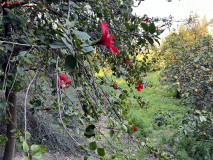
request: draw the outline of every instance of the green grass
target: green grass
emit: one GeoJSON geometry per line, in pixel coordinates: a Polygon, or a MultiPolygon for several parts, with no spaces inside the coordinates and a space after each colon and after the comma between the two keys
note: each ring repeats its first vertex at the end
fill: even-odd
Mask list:
{"type": "MultiPolygon", "coordinates": [[[[183,115],[189,108],[185,106],[182,106],[180,100],[175,98],[175,93],[168,92],[167,88],[168,86],[160,84],[159,77],[160,71],[147,73],[148,76],[144,78],[145,82],[144,87],[139,93],[134,87],[136,86],[131,86],[134,92],[134,94],[143,98],[143,102],[144,101],[148,103],[142,108],[140,108],[137,102],[133,97],[129,98],[130,108],[128,116],[130,121],[134,122],[132,123],[139,129],[136,133],[137,137],[144,139],[144,137],[149,137],[151,144],[157,147],[164,148],[162,150],[171,151],[171,148],[174,136],[173,136],[175,131],[178,127],[177,123],[179,118],[181,118],[183,115]],[[159,110],[161,114],[165,114],[161,117],[165,117],[168,113],[172,114],[171,118],[169,117],[163,122],[167,122],[162,125],[163,126],[158,127],[156,123],[154,123],[155,117],[159,110]]],[[[122,78],[118,78],[111,76],[111,73],[108,73],[108,78],[115,81],[120,88],[130,91],[129,87],[127,86],[125,82],[122,78]]],[[[105,86],[104,89],[108,91],[114,90],[109,86],[105,86]]],[[[97,76],[104,76],[103,71],[97,76]]]]}
{"type": "MultiPolygon", "coordinates": [[[[143,108],[139,108],[139,106],[137,102],[133,97],[129,99],[130,105],[131,103],[131,107],[130,114],[129,112],[130,117],[139,117],[143,116],[143,120],[146,116],[147,118],[146,122],[154,120],[155,116],[155,114],[160,108],[162,113],[175,112],[172,118],[178,118],[182,116],[182,114],[189,108],[183,107],[182,107],[179,99],[176,99],[174,93],[171,93],[166,90],[168,86],[162,85],[160,84],[159,77],[160,72],[158,71],[156,72],[151,72],[147,74],[149,75],[143,79],[147,82],[145,82],[144,89],[139,92],[134,88],[136,86],[130,86],[133,90],[135,95],[143,97],[143,100],[149,103],[143,108]]],[[[112,77],[110,71],[108,74],[108,79],[116,81],[117,86],[128,91],[130,91],[129,87],[126,85],[125,81],[121,78],[117,78],[113,76],[112,77]]],[[[111,86],[105,86],[104,89],[108,91],[113,90],[111,86]]],[[[104,76],[103,72],[102,71],[99,75],[100,76],[104,76]]]]}

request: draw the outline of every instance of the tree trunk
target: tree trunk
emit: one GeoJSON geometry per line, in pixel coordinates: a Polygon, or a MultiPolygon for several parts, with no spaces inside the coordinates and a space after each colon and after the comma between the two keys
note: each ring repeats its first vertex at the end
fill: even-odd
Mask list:
{"type": "MultiPolygon", "coordinates": [[[[4,153],[3,160],[13,160],[15,148],[15,139],[13,139],[14,133],[10,133],[12,132],[10,131],[17,128],[17,117],[16,113],[17,109],[16,110],[17,104],[17,96],[16,92],[11,89],[11,87],[6,87],[6,90],[5,95],[6,99],[8,99],[9,108],[7,109],[7,113],[9,117],[9,121],[7,125],[7,136],[8,140],[6,144],[4,153]]],[[[7,23],[4,25],[5,31],[5,37],[6,39],[10,37],[12,37],[11,36],[10,32],[12,31],[11,26],[11,24],[7,23]]],[[[6,14],[8,14],[4,8],[7,5],[4,5],[3,8],[3,17],[8,15],[6,14]]],[[[13,73],[17,72],[16,71],[16,67],[12,67],[14,68],[10,71],[13,73]]],[[[3,0],[2,3],[5,2],[9,1],[7,0],[3,0]]],[[[5,68],[4,67],[4,72],[6,72],[5,68]]],[[[7,63],[7,62],[9,59],[5,62],[7,63]]],[[[6,78],[5,76],[4,78],[6,78]]]]}
{"type": "Polygon", "coordinates": [[[176,94],[176,98],[179,99],[181,98],[181,95],[179,91],[177,89],[176,94]]]}
{"type": "Polygon", "coordinates": [[[8,87],[7,86],[5,96],[6,94],[6,100],[8,97],[8,102],[10,103],[9,107],[9,111],[8,109],[7,113],[10,119],[9,123],[7,125],[7,135],[8,141],[7,141],[5,149],[4,154],[3,160],[13,160],[15,148],[15,139],[12,137],[16,134],[15,133],[11,133],[11,129],[12,130],[17,128],[17,116],[16,112],[17,104],[17,93],[14,91],[12,91],[8,96],[9,90],[10,92],[10,87],[8,87]]]}

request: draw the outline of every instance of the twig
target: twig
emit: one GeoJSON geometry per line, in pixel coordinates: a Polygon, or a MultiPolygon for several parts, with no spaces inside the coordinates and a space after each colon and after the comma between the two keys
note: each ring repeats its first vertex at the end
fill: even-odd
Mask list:
{"type": "Polygon", "coordinates": [[[74,142],[78,145],[80,145],[69,132],[63,122],[62,115],[61,116],[60,102],[59,87],[58,82],[59,82],[58,67],[59,56],[57,56],[56,67],[57,80],[56,84],[57,88],[57,99],[59,114],[60,120],[65,130],[74,142]]]}
{"type": "Polygon", "coordinates": [[[36,76],[38,72],[38,69],[35,74],[34,75],[34,76],[30,82],[27,89],[25,97],[24,109],[24,113],[25,127],[25,140],[26,142],[26,138],[27,124],[27,104],[26,106],[27,102],[27,98],[30,87],[36,76]]]}
{"type": "Polygon", "coordinates": [[[128,135],[128,141],[129,147],[128,145],[129,156],[129,160],[130,160],[130,153],[131,155],[130,146],[130,138],[131,138],[129,134],[128,135]]]}
{"type": "MultiPolygon", "coordinates": [[[[113,105],[110,101],[108,96],[106,94],[106,98],[110,105],[111,103],[112,107],[112,108],[119,120],[122,122],[121,118],[114,107],[113,106],[113,105]]],[[[91,68],[90,69],[91,73],[91,77],[92,77],[94,83],[96,83],[98,87],[102,90],[103,93],[104,91],[102,87],[101,87],[99,83],[96,82],[94,76],[92,75],[94,75],[91,68]]],[[[91,64],[88,58],[86,56],[87,61],[91,64]]],[[[83,65],[83,64],[82,63],[82,65],[83,65]]]]}
{"type": "Polygon", "coordinates": [[[69,21],[70,13],[70,0],[67,2],[69,3],[68,6],[68,13],[67,18],[69,21]]]}
{"type": "Polygon", "coordinates": [[[4,79],[3,86],[3,90],[7,91],[6,90],[6,85],[5,85],[7,77],[6,79],[6,75],[8,71],[7,71],[10,61],[11,57],[13,53],[14,48],[14,44],[13,43],[13,47],[10,55],[8,59],[7,65],[5,70],[4,79]]]}
{"type": "Polygon", "coordinates": [[[4,41],[0,41],[0,43],[5,43],[10,44],[23,46],[36,47],[40,47],[44,48],[48,46],[40,45],[35,45],[25,44],[14,42],[4,41]]]}
{"type": "Polygon", "coordinates": [[[11,90],[12,90],[15,83],[17,77],[17,73],[16,72],[15,76],[12,86],[11,86],[7,96],[7,103],[8,103],[10,92],[11,94],[11,90]]]}

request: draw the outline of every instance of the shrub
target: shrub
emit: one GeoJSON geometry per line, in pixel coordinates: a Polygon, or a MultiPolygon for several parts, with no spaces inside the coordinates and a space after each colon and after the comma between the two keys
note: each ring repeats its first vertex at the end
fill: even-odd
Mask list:
{"type": "Polygon", "coordinates": [[[179,95],[183,98],[183,102],[186,104],[192,105],[194,109],[206,109],[212,112],[213,98],[213,81],[212,77],[213,63],[213,57],[212,59],[213,51],[213,39],[211,35],[200,36],[199,39],[194,37],[199,36],[194,33],[190,35],[189,34],[194,29],[196,30],[196,28],[189,29],[182,29],[183,30],[179,30],[179,33],[175,33],[175,32],[167,37],[167,40],[163,46],[162,52],[168,55],[167,57],[166,66],[162,73],[162,81],[170,85],[171,90],[175,89],[179,95]]]}
{"type": "Polygon", "coordinates": [[[212,118],[211,120],[212,114],[204,111],[205,112],[201,112],[197,110],[196,112],[189,112],[185,115],[184,116],[182,120],[182,124],[177,132],[176,131],[175,138],[176,136],[174,145],[175,153],[177,159],[183,159],[204,160],[208,160],[213,159],[213,131],[212,118]]]}

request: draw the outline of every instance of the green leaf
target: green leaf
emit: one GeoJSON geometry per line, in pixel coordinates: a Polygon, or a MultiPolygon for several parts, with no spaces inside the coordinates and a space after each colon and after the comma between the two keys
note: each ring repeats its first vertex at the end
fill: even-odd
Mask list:
{"type": "Polygon", "coordinates": [[[6,136],[2,135],[0,135],[0,144],[4,146],[8,140],[8,138],[6,136]]]}
{"type": "Polygon", "coordinates": [[[70,34],[69,30],[65,29],[60,23],[57,23],[58,27],[61,28],[68,36],[70,34]]]}
{"type": "Polygon", "coordinates": [[[63,34],[63,35],[66,39],[68,43],[72,44],[72,42],[68,36],[64,33],[63,34]]]}
{"type": "Polygon", "coordinates": [[[152,35],[156,30],[156,28],[154,23],[151,23],[149,27],[149,31],[152,35]]]}
{"type": "Polygon", "coordinates": [[[148,37],[145,37],[148,42],[153,46],[154,42],[152,38],[148,37]]]}
{"type": "Polygon", "coordinates": [[[27,156],[23,156],[25,157],[21,160],[29,160],[27,156]]]}
{"type": "Polygon", "coordinates": [[[95,13],[98,13],[100,10],[100,8],[98,7],[95,8],[95,13]]]}
{"type": "Polygon", "coordinates": [[[24,152],[28,152],[29,151],[29,147],[27,143],[25,142],[27,141],[23,141],[23,148],[24,152]]]}
{"type": "Polygon", "coordinates": [[[47,146],[41,145],[37,145],[33,144],[31,147],[32,155],[32,157],[37,159],[41,159],[46,152],[47,150],[47,146]]]}
{"type": "Polygon", "coordinates": [[[26,132],[26,139],[28,139],[32,136],[31,135],[27,130],[26,132]]]}
{"type": "Polygon", "coordinates": [[[71,27],[71,23],[67,18],[66,20],[66,25],[69,27],[71,27]]]}
{"type": "Polygon", "coordinates": [[[200,117],[199,117],[201,122],[203,122],[207,120],[206,117],[205,117],[201,115],[200,117]]]}
{"type": "Polygon", "coordinates": [[[82,51],[85,53],[89,52],[93,52],[94,50],[95,49],[91,46],[85,46],[87,47],[83,47],[82,51]]]}
{"type": "Polygon", "coordinates": [[[154,157],[157,158],[158,157],[156,153],[154,153],[154,157]]]}
{"type": "Polygon", "coordinates": [[[69,1],[69,4],[76,8],[82,8],[79,6],[75,3],[71,1],[69,1]]]}
{"type": "Polygon", "coordinates": [[[94,133],[95,126],[93,124],[89,125],[86,129],[84,134],[87,138],[91,138],[91,137],[95,136],[95,131],[94,133]]]}
{"type": "Polygon", "coordinates": [[[68,72],[72,72],[75,68],[77,64],[77,62],[76,58],[72,55],[68,55],[65,60],[65,70],[68,72]]]}
{"type": "Polygon", "coordinates": [[[94,142],[96,141],[92,142],[89,144],[90,150],[96,150],[97,146],[96,142],[94,142]]]}
{"type": "Polygon", "coordinates": [[[90,37],[86,32],[82,32],[74,30],[73,29],[73,33],[76,35],[77,39],[84,40],[89,40],[90,38],[90,37]]]}
{"type": "Polygon", "coordinates": [[[85,151],[88,152],[88,150],[83,147],[85,146],[79,145],[79,149],[80,148],[85,151]]]}
{"type": "Polygon", "coordinates": [[[78,21],[72,21],[70,22],[67,18],[66,21],[66,25],[71,28],[73,28],[77,22],[78,21]]]}
{"type": "Polygon", "coordinates": [[[29,58],[33,58],[36,57],[32,54],[27,53],[29,54],[25,55],[29,58]]]}
{"type": "Polygon", "coordinates": [[[160,47],[160,43],[158,39],[155,39],[155,40],[158,44],[160,47]]]}
{"type": "Polygon", "coordinates": [[[103,156],[101,157],[105,156],[105,152],[104,148],[98,148],[97,151],[99,156],[103,156]]]}
{"type": "Polygon", "coordinates": [[[87,155],[85,158],[84,156],[84,160],[93,160],[95,159],[91,156],[88,157],[87,155]]]}
{"type": "Polygon", "coordinates": [[[11,129],[11,133],[18,133],[18,130],[17,129],[13,129],[12,131],[11,129]]]}
{"type": "Polygon", "coordinates": [[[13,13],[15,12],[13,12],[8,8],[4,8],[4,10],[6,10],[9,16],[11,17],[15,17],[17,16],[13,13]]]}
{"type": "Polygon", "coordinates": [[[20,142],[24,142],[25,141],[23,136],[20,136],[19,139],[20,142]]]}
{"type": "Polygon", "coordinates": [[[27,51],[21,51],[19,54],[19,56],[24,57],[27,53],[27,51]]]}
{"type": "Polygon", "coordinates": [[[0,109],[3,109],[7,107],[7,105],[6,101],[2,100],[0,102],[0,109]]]}
{"type": "Polygon", "coordinates": [[[51,44],[50,45],[51,48],[56,49],[61,48],[65,48],[66,47],[64,43],[60,41],[56,41],[51,44]]]}
{"type": "Polygon", "coordinates": [[[150,30],[149,29],[149,26],[145,23],[141,23],[142,28],[146,31],[150,30]]]}
{"type": "Polygon", "coordinates": [[[37,7],[40,9],[44,8],[43,7],[42,3],[37,3],[37,7]]]}
{"type": "Polygon", "coordinates": [[[24,68],[22,67],[17,67],[17,72],[22,76],[24,76],[25,72],[24,73],[24,68]]]}
{"type": "Polygon", "coordinates": [[[71,44],[67,42],[66,38],[62,37],[61,38],[61,39],[64,43],[70,50],[71,51],[73,51],[72,45],[71,44]]]}
{"type": "Polygon", "coordinates": [[[33,64],[29,58],[25,57],[23,57],[23,60],[29,64],[33,65],[31,64],[33,64]]]}
{"type": "Polygon", "coordinates": [[[127,127],[123,124],[121,127],[121,129],[125,132],[127,132],[127,127]]]}
{"type": "Polygon", "coordinates": [[[114,130],[110,130],[110,137],[112,138],[114,134],[114,130]]]}
{"type": "Polygon", "coordinates": [[[129,23],[125,23],[126,29],[129,30],[130,30],[130,26],[129,23]]]}

